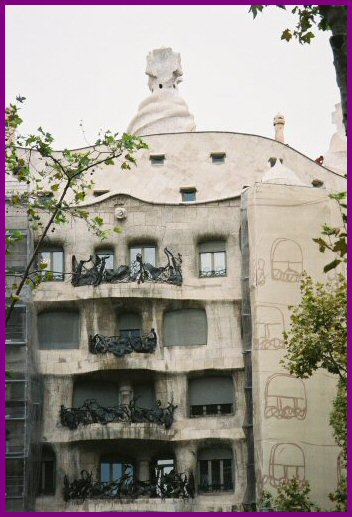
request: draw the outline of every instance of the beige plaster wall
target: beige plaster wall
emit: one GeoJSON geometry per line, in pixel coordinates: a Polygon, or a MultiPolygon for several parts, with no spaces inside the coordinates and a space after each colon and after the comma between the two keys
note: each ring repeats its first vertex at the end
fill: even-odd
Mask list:
{"type": "MultiPolygon", "coordinates": [[[[339,212],[335,202],[329,199],[325,190],[311,188],[275,185],[256,184],[248,193],[248,212],[250,255],[250,280],[253,340],[253,391],[255,454],[258,493],[263,489],[272,489],[279,483],[280,477],[296,477],[310,481],[312,491],[312,498],[324,507],[329,507],[328,493],[336,488],[337,478],[337,459],[339,450],[334,441],[329,424],[329,415],[336,388],[336,378],[324,371],[319,371],[310,379],[300,380],[290,375],[279,363],[285,352],[281,331],[289,329],[290,319],[289,305],[296,305],[300,300],[299,283],[303,270],[318,280],[326,279],[322,269],[329,260],[329,256],[321,253],[312,239],[320,235],[322,223],[339,224],[339,212]]],[[[336,272],[332,272],[328,278],[333,280],[336,272]]]]}

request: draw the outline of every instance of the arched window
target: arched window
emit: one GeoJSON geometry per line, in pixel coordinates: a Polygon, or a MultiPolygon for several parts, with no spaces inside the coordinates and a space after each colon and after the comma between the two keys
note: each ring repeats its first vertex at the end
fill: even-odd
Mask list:
{"type": "Polygon", "coordinates": [[[192,379],[189,382],[189,393],[190,415],[192,417],[211,415],[224,415],[233,413],[234,397],[233,381],[231,377],[207,377],[192,379]]]}
{"type": "Polygon", "coordinates": [[[54,452],[50,446],[44,445],[42,449],[41,461],[40,466],[40,479],[39,483],[38,492],[41,495],[55,495],[56,465],[56,457],[54,452]]]}
{"type": "Polygon", "coordinates": [[[166,312],[164,316],[164,340],[165,346],[207,345],[207,321],[205,309],[180,309],[182,310],[177,310],[166,312]]]}
{"type": "Polygon", "coordinates": [[[129,313],[118,315],[118,333],[120,336],[131,337],[140,337],[141,333],[141,319],[140,315],[133,313],[129,313]]]}
{"type": "Polygon", "coordinates": [[[203,242],[199,244],[199,277],[211,277],[226,276],[226,245],[225,241],[220,240],[203,242]]]}
{"type": "Polygon", "coordinates": [[[38,331],[39,349],[74,349],[79,348],[80,338],[80,321],[79,312],[74,310],[69,311],[53,311],[40,313],[38,316],[38,331]]]}
{"type": "Polygon", "coordinates": [[[198,458],[198,492],[205,492],[232,491],[234,487],[233,472],[233,463],[232,452],[230,449],[222,448],[211,448],[200,451],[198,458]]]}

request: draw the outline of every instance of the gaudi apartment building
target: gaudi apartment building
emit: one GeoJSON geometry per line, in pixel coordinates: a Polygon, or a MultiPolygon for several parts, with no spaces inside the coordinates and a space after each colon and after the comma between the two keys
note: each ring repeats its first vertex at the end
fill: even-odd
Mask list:
{"type": "MultiPolygon", "coordinates": [[[[101,216],[111,228],[120,224],[122,232],[101,243],[80,219],[59,228],[46,241],[40,255],[54,274],[52,281],[44,282],[19,306],[8,330],[8,446],[8,511],[23,503],[37,511],[239,511],[254,502],[262,488],[268,489],[293,476],[311,482],[312,498],[327,506],[327,493],[335,489],[339,472],[339,453],[327,422],[337,380],[322,371],[306,381],[294,378],[279,364],[284,352],[282,333],[289,325],[289,306],[300,302],[299,285],[303,270],[320,279],[326,259],[313,242],[324,222],[339,224],[339,213],[328,193],[344,190],[345,144],[341,128],[334,136],[323,167],[284,143],[284,117],[275,117],[275,139],[238,133],[196,132],[194,120],[177,91],[182,73],[179,55],[166,48],[149,53],[146,66],[151,94],[140,106],[127,131],[142,136],[149,148],[137,153],[137,168],[123,173],[118,164],[95,171],[95,188],[84,206],[88,213],[101,216]],[[31,468],[38,487],[31,486],[31,468]]],[[[8,227],[27,229],[26,217],[8,212],[8,227]]],[[[28,230],[28,249],[35,238],[28,230]]]]}

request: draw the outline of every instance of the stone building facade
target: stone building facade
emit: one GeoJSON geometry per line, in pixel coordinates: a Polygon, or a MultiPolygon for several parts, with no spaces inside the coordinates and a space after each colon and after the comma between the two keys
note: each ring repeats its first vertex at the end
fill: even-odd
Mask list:
{"type": "MultiPolygon", "coordinates": [[[[118,164],[94,172],[95,187],[89,200],[82,204],[89,213],[101,216],[111,229],[119,223],[123,232],[103,242],[88,232],[83,220],[59,227],[40,252],[54,273],[54,281],[42,283],[33,295],[33,343],[44,388],[42,435],[41,485],[34,510],[38,511],[239,511],[253,503],[261,489],[275,487],[281,479],[296,476],[310,481],[315,500],[327,505],[327,492],[335,489],[339,453],[328,425],[329,406],[335,392],[336,380],[320,372],[307,382],[291,378],[279,363],[283,353],[282,331],[289,327],[289,306],[299,302],[299,282],[304,270],[320,278],[325,261],[312,241],[325,221],[338,221],[339,214],[327,194],[346,189],[344,176],[319,165],[283,143],[283,127],[276,128],[277,140],[236,133],[196,132],[192,116],[176,90],[182,73],[179,58],[167,48],[149,54],[147,71],[151,94],[141,105],[128,130],[142,135],[149,148],[138,153],[136,169],[121,173],[118,164]]],[[[282,115],[275,122],[284,125],[282,115]]]]}

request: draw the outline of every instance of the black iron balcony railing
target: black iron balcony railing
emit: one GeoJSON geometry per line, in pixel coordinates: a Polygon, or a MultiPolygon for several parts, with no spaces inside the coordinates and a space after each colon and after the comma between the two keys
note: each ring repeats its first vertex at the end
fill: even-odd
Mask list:
{"type": "Polygon", "coordinates": [[[215,492],[224,491],[232,491],[233,489],[233,482],[231,481],[226,482],[228,483],[222,483],[224,484],[218,483],[210,483],[212,484],[204,483],[199,485],[198,488],[198,492],[201,493],[215,492]]]}
{"type": "Polygon", "coordinates": [[[82,502],[87,499],[119,499],[124,498],[135,499],[142,496],[152,498],[181,498],[185,499],[194,497],[194,478],[192,472],[188,476],[184,473],[179,474],[172,471],[167,474],[162,472],[154,483],[149,481],[142,482],[134,479],[133,474],[123,473],[121,477],[117,480],[106,482],[94,480],[92,474],[85,470],[81,470],[81,479],[76,479],[71,482],[65,474],[64,481],[63,497],[66,502],[70,500],[79,500],[82,502]]]}
{"type": "Polygon", "coordinates": [[[216,270],[200,270],[199,272],[199,276],[200,278],[217,277],[221,277],[226,276],[226,269],[218,269],[216,270]]]}
{"type": "Polygon", "coordinates": [[[136,259],[130,266],[125,265],[121,265],[116,269],[106,269],[105,265],[108,257],[95,255],[95,257],[90,256],[88,260],[82,260],[78,262],[73,256],[72,285],[75,287],[87,285],[97,286],[103,283],[138,282],[138,284],[146,282],[154,282],[174,284],[178,286],[182,285],[182,273],[181,269],[182,257],[178,252],[177,257],[170,251],[166,248],[163,248],[167,258],[167,265],[160,267],[156,267],[149,263],[144,263],[141,253],[137,254],[136,259]]]}
{"type": "Polygon", "coordinates": [[[92,354],[100,354],[111,353],[118,357],[124,356],[133,352],[142,353],[153,353],[155,350],[157,342],[157,337],[153,328],[150,332],[141,336],[104,336],[97,334],[93,336],[89,335],[89,349],[92,354]]]}
{"type": "Polygon", "coordinates": [[[174,419],[173,415],[177,406],[170,402],[166,408],[162,408],[160,400],[157,400],[153,408],[143,408],[136,405],[136,399],[132,400],[128,405],[123,404],[107,407],[102,406],[94,399],[87,399],[80,408],[67,408],[62,405],[60,411],[60,416],[61,424],[67,427],[71,430],[75,430],[81,424],[85,426],[95,423],[99,423],[105,425],[112,422],[121,422],[140,423],[144,422],[162,425],[167,429],[171,427],[174,419]]]}

